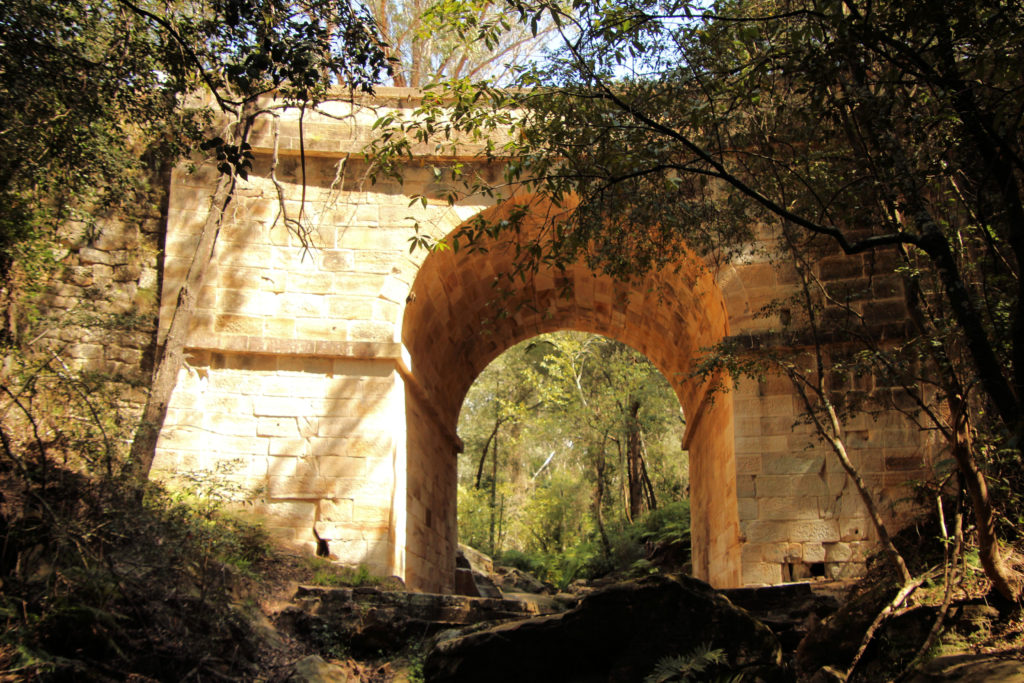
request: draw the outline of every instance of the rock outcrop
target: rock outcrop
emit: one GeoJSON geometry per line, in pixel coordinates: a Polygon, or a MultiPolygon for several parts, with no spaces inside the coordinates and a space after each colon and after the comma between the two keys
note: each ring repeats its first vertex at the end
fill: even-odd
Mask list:
{"type": "Polygon", "coordinates": [[[487,555],[464,544],[459,544],[456,556],[455,589],[456,594],[474,597],[497,598],[503,598],[502,592],[492,579],[494,568],[492,559],[487,555]]]}
{"type": "Polygon", "coordinates": [[[384,591],[372,587],[349,588],[332,588],[300,586],[291,604],[276,617],[278,626],[321,651],[343,650],[357,656],[398,652],[409,644],[443,631],[485,622],[496,622],[521,619],[549,613],[558,606],[513,600],[446,595],[384,591]]]}
{"type": "Polygon", "coordinates": [[[653,577],[619,584],[588,594],[575,608],[565,613],[499,625],[488,629],[440,640],[430,652],[425,665],[426,679],[434,683],[552,681],[561,683],[634,682],[643,680],[663,657],[686,655],[705,645],[725,651],[725,670],[745,673],[747,681],[774,681],[782,677],[780,644],[771,631],[704,583],[687,576],[672,577],[653,577]]]}

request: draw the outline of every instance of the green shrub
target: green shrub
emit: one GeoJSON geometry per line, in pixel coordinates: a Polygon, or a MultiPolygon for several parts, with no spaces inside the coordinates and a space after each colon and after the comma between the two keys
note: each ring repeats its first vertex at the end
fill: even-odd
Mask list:
{"type": "Polygon", "coordinates": [[[540,578],[548,571],[547,566],[548,560],[541,555],[537,554],[513,549],[509,549],[501,553],[497,560],[499,565],[516,568],[540,578]]]}
{"type": "Polygon", "coordinates": [[[307,565],[314,571],[311,582],[315,585],[328,587],[335,586],[357,587],[364,586],[375,586],[383,583],[383,578],[374,574],[364,565],[353,567],[342,565],[320,557],[303,558],[307,565]]]}
{"type": "Polygon", "coordinates": [[[688,499],[671,503],[647,513],[638,523],[641,530],[640,537],[641,541],[659,544],[690,544],[690,511],[688,499]]]}

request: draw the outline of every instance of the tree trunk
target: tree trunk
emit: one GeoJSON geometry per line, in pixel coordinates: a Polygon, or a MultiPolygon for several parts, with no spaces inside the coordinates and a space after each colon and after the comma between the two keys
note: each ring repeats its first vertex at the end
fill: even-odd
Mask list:
{"type": "MultiPolygon", "coordinates": [[[[233,173],[221,175],[210,201],[210,206],[190,265],[181,288],[164,343],[159,347],[154,364],[153,378],[142,417],[132,441],[127,469],[128,477],[141,489],[148,479],[154,459],[157,442],[179,372],[184,362],[185,350],[192,319],[200,292],[204,286],[218,236],[235,189],[235,177],[233,173]]],[[[256,100],[249,100],[244,106],[235,127],[236,133],[233,144],[241,145],[247,138],[251,119],[256,110],[256,100]]]]}
{"type": "Polygon", "coordinates": [[[490,514],[489,533],[489,540],[490,550],[493,555],[496,547],[496,539],[495,535],[496,525],[496,494],[497,480],[498,458],[498,439],[494,438],[492,450],[493,451],[491,472],[492,476],[491,483],[489,501],[490,514]]]}
{"type": "Polygon", "coordinates": [[[984,474],[979,470],[973,451],[970,429],[966,419],[967,408],[958,397],[952,397],[949,402],[954,424],[951,447],[953,456],[957,463],[963,484],[971,500],[977,530],[979,559],[995,591],[1012,603],[1021,599],[1021,587],[1011,577],[1003,561],[996,533],[996,521],[984,474]]]}
{"type": "Polygon", "coordinates": [[[482,449],[475,479],[475,488],[480,490],[482,483],[482,477],[488,451],[491,445],[492,441],[496,439],[497,433],[503,421],[499,418],[495,420],[495,424],[482,449]]]}
{"type": "Polygon", "coordinates": [[[627,463],[629,503],[629,518],[631,522],[637,520],[643,514],[644,482],[644,476],[642,464],[641,439],[638,418],[638,414],[640,407],[639,401],[632,401],[627,419],[627,463]]]}
{"type": "Polygon", "coordinates": [[[184,360],[184,355],[189,329],[199,294],[205,282],[209,265],[226,209],[233,196],[234,180],[232,176],[222,175],[211,200],[210,209],[188,272],[179,294],[166,339],[158,351],[148,398],[131,446],[128,467],[129,477],[140,487],[148,479],[155,455],[156,446],[176,381],[184,360]]]}
{"type": "Polygon", "coordinates": [[[647,498],[647,510],[654,510],[658,507],[654,488],[650,478],[646,465],[647,451],[642,430],[640,430],[641,457],[640,462],[642,474],[644,490],[647,498]]]}
{"type": "Polygon", "coordinates": [[[594,495],[595,519],[606,558],[611,556],[611,548],[604,524],[603,517],[603,501],[605,490],[605,472],[606,466],[604,448],[607,439],[603,439],[599,451],[595,455],[596,482],[594,495]]]}
{"type": "MultiPolygon", "coordinates": [[[[1011,576],[1002,560],[995,527],[995,517],[984,474],[978,466],[974,452],[969,421],[970,409],[964,398],[965,392],[960,379],[953,370],[954,366],[943,346],[930,346],[930,353],[937,367],[946,369],[941,386],[947,398],[946,404],[949,411],[949,423],[942,430],[958,468],[963,486],[970,498],[978,534],[979,560],[994,589],[1003,597],[1013,602],[1019,601],[1021,597],[1021,587],[1011,576]]],[[[914,279],[904,277],[905,299],[911,319],[922,337],[934,332],[934,326],[930,325],[921,306],[922,295],[914,279]]]]}

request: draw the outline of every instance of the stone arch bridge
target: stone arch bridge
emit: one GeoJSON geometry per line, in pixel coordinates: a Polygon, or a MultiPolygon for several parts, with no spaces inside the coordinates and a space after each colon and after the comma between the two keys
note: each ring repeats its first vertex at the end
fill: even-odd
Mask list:
{"type": "MultiPolygon", "coordinates": [[[[475,377],[492,359],[517,342],[543,332],[570,329],[595,332],[620,340],[645,353],[672,383],[689,423],[684,447],[690,452],[694,574],[719,587],[778,583],[813,575],[844,576],[859,573],[875,537],[863,506],[837,463],[799,420],[800,406],[784,378],[749,381],[711,401],[707,386],[689,377],[701,349],[730,335],[764,334],[779,322],[755,314],[794,282],[789,272],[754,248],[744,257],[710,270],[692,259],[674,272],[659,272],[635,282],[618,282],[578,264],[564,272],[541,271],[502,299],[491,283],[511,267],[512,249],[496,243],[485,253],[408,250],[414,219],[439,239],[482,213],[496,217],[525,201],[532,202],[525,230],[536,227],[550,208],[531,198],[494,199],[471,197],[449,206],[429,164],[455,160],[434,158],[425,146],[405,169],[403,182],[363,182],[360,156],[374,120],[386,111],[414,108],[417,92],[382,88],[374,98],[325,105],[328,115],[304,115],[305,187],[301,185],[297,111],[254,130],[255,169],[231,206],[190,333],[186,366],[181,370],[158,446],[155,473],[166,478],[195,471],[257,493],[254,509],[266,517],[270,531],[292,543],[386,575],[398,575],[413,590],[444,592],[453,590],[456,535],[456,456],[462,446],[455,429],[462,400],[475,377]],[[314,250],[306,250],[282,225],[280,191],[287,211],[313,225],[314,250]],[[276,139],[279,157],[275,182],[268,176],[276,139]]],[[[906,517],[907,480],[924,477],[931,447],[897,414],[850,423],[851,453],[891,519],[906,517]]],[[[216,182],[216,170],[206,165],[191,173],[179,168],[172,176],[163,271],[161,325],[165,330],[216,182]]],[[[857,281],[868,275],[860,259],[837,258],[820,263],[826,277],[857,281]]],[[[484,173],[496,171],[478,163],[470,147],[461,161],[484,173]]],[[[882,290],[872,305],[896,304],[882,290]]]]}

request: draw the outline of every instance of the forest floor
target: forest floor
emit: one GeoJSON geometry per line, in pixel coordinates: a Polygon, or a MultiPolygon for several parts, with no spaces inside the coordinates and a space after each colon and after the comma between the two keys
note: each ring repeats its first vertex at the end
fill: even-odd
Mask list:
{"type": "MultiPolygon", "coordinates": [[[[327,667],[337,681],[395,683],[420,681],[428,641],[401,640],[357,658],[344,642],[327,634],[291,633],[279,617],[295,604],[298,586],[362,586],[377,591],[402,590],[400,583],[370,576],[365,570],[343,568],[322,559],[303,557],[275,548],[258,527],[214,507],[182,501],[155,491],[143,507],[117,487],[101,485],[66,470],[47,470],[44,485],[25,486],[24,472],[0,471],[0,583],[0,681],[40,680],[123,681],[235,680],[252,681],[316,680],[317,674],[298,674],[297,666],[327,667]]],[[[920,678],[912,680],[1011,680],[1018,672],[998,668],[1024,660],[1024,616],[990,596],[986,580],[968,552],[953,584],[940,638],[924,657],[925,668],[946,669],[952,678],[920,678]],[[971,664],[970,673],[955,673],[964,664],[971,664]]],[[[872,621],[896,592],[885,568],[875,562],[864,579],[848,587],[822,583],[810,584],[811,592],[841,594],[841,605],[828,615],[811,610],[796,619],[801,638],[783,638],[794,679],[807,679],[823,666],[848,664],[872,621]]],[[[895,679],[912,663],[940,611],[947,590],[942,571],[943,547],[928,530],[910,529],[901,536],[913,571],[931,576],[875,634],[851,680],[875,681],[895,679]]]]}

